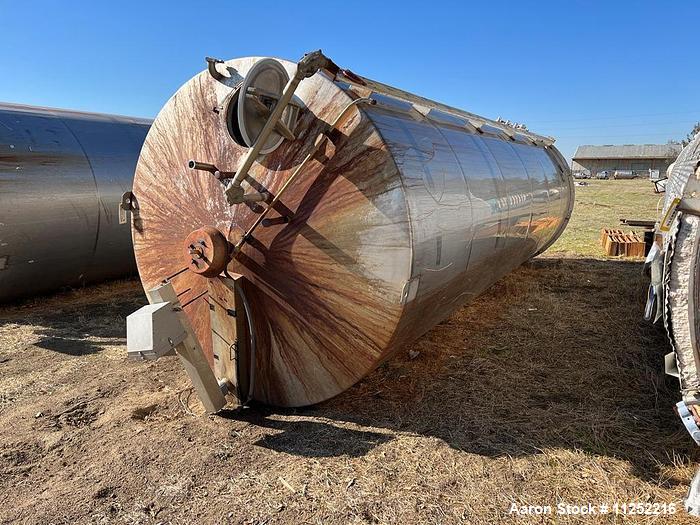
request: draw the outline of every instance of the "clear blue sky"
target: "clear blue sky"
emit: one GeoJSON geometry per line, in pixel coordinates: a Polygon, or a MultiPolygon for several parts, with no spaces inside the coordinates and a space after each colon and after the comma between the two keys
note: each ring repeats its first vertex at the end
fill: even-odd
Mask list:
{"type": "Polygon", "coordinates": [[[0,100],[33,104],[152,117],[180,85],[203,68],[205,55],[223,58],[262,54],[297,59],[306,51],[320,48],[338,64],[357,73],[491,118],[499,116],[527,124],[534,131],[555,136],[562,152],[569,158],[578,144],[651,143],[683,138],[700,117],[696,24],[700,14],[699,2],[566,1],[396,2],[274,2],[211,1],[207,2],[123,1],[103,2],[0,0],[0,100]]]}

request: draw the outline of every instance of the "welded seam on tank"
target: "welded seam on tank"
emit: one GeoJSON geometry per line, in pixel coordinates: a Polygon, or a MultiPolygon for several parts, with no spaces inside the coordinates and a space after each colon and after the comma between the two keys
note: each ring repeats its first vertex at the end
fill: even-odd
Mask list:
{"type": "MultiPolygon", "coordinates": [[[[101,222],[101,202],[99,188],[94,169],[90,159],[82,143],[66,121],[60,117],[60,121],[74,138],[79,146],[84,155],[90,169],[95,187],[97,215],[97,220],[94,243],[92,252],[93,260],[96,253],[100,234],[101,222]]],[[[88,263],[85,265],[85,272],[89,267],[88,263]]]]}
{"type": "MultiPolygon", "coordinates": [[[[425,117],[423,117],[425,121],[434,127],[443,139],[452,153],[460,170],[466,187],[466,196],[469,202],[470,215],[471,219],[470,223],[471,237],[469,241],[467,258],[467,262],[465,266],[465,270],[467,272],[471,261],[472,251],[476,230],[474,220],[474,212],[471,192],[464,168],[457,154],[449,140],[440,127],[425,117]]],[[[455,125],[454,129],[463,133],[467,133],[466,129],[457,127],[455,125]]]]}
{"type": "Polygon", "coordinates": [[[409,236],[410,262],[409,271],[407,277],[407,282],[413,279],[415,253],[414,240],[414,236],[412,227],[411,212],[408,200],[407,189],[403,179],[403,172],[399,167],[393,152],[389,145],[389,142],[383,134],[372,118],[369,111],[368,111],[360,105],[357,108],[364,117],[368,119],[378,136],[386,147],[394,169],[395,169],[401,190],[404,202],[404,208],[406,212],[408,236],[409,236]]]}
{"type": "MultiPolygon", "coordinates": [[[[408,140],[408,142],[417,152],[421,152],[421,149],[415,138],[406,125],[401,120],[397,120],[397,125],[404,133],[408,140]]],[[[431,170],[425,161],[421,160],[420,164],[424,175],[431,187],[427,190],[435,189],[435,185],[431,170]]],[[[440,265],[442,250],[442,233],[436,240],[436,266],[440,265]]],[[[416,111],[414,112],[419,115],[421,119],[427,122],[434,128],[434,125],[426,119],[423,115],[416,111]]],[[[411,274],[411,278],[414,278],[413,271],[413,265],[412,263],[411,274]]],[[[410,229],[413,230],[413,223],[410,223],[410,229]]],[[[433,143],[433,159],[435,153],[433,143]]],[[[399,172],[403,175],[403,171],[399,172]]],[[[439,202],[435,202],[439,205],[439,202]]]]}
{"type": "MultiPolygon", "coordinates": [[[[486,142],[481,136],[475,136],[475,142],[476,146],[482,154],[488,165],[494,180],[499,179],[503,184],[506,189],[505,201],[506,207],[506,224],[508,225],[505,230],[505,237],[498,237],[496,242],[498,247],[498,240],[504,239],[503,248],[507,249],[509,245],[509,227],[511,220],[511,208],[510,197],[508,193],[508,184],[497,160],[496,156],[486,142]],[[497,170],[497,175],[495,170],[497,170]]],[[[497,183],[496,190],[499,200],[504,198],[500,192],[497,183]]],[[[502,222],[499,218],[499,224],[498,229],[500,235],[502,222]]]]}
{"type": "Polygon", "coordinates": [[[566,211],[562,211],[562,220],[557,230],[553,233],[551,238],[543,246],[533,257],[538,255],[544,252],[552,246],[561,235],[569,222],[573,211],[575,195],[575,187],[573,183],[573,178],[570,174],[565,160],[562,164],[559,151],[552,145],[551,149],[554,153],[550,154],[546,148],[540,148],[547,156],[555,167],[561,170],[562,178],[566,184],[568,200],[566,211]],[[552,159],[552,155],[557,155],[558,160],[552,159]]]}

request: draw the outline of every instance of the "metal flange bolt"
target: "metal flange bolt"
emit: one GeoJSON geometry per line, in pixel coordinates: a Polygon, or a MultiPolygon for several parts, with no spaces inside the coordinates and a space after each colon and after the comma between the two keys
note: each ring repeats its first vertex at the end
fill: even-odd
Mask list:
{"type": "Polygon", "coordinates": [[[184,242],[186,263],[189,270],[204,277],[216,277],[224,271],[230,259],[230,246],[224,235],[214,227],[206,226],[189,234],[184,242]]]}

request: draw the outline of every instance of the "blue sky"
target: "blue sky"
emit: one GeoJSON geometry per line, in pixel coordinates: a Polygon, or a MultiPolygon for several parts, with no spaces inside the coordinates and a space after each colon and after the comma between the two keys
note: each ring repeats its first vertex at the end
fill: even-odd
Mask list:
{"type": "Polygon", "coordinates": [[[696,24],[700,10],[699,2],[603,1],[471,2],[334,2],[140,1],[103,2],[0,0],[0,101],[5,101],[152,117],[179,86],[203,68],[205,55],[223,58],[262,54],[297,60],[304,52],[320,48],[340,65],[368,77],[492,118],[501,117],[527,124],[534,131],[554,136],[562,152],[569,158],[578,144],[651,143],[683,138],[700,117],[696,24]]]}

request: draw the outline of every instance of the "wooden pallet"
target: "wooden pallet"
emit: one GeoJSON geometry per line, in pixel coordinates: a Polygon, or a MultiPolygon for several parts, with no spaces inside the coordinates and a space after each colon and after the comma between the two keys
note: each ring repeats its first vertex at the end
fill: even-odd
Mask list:
{"type": "Polygon", "coordinates": [[[635,232],[630,231],[626,233],[622,230],[618,229],[609,229],[605,228],[601,230],[601,243],[606,255],[613,256],[636,257],[645,257],[645,245],[644,238],[635,232]]]}

